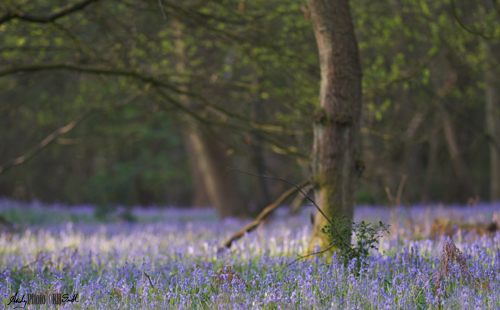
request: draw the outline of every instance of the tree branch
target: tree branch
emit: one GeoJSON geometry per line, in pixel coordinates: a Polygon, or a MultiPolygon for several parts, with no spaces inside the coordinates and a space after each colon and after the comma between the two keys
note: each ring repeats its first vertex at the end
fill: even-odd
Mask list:
{"type": "MultiPolygon", "coordinates": [[[[167,94],[158,87],[156,87],[158,94],[168,102],[178,109],[191,116],[196,120],[208,126],[216,126],[223,127],[239,131],[248,132],[260,135],[264,140],[281,151],[282,153],[300,158],[308,159],[308,156],[299,152],[286,147],[286,146],[272,138],[264,134],[266,132],[260,132],[254,128],[250,128],[240,125],[230,124],[224,121],[216,122],[218,121],[209,120],[199,115],[194,111],[184,105],[167,94]]],[[[160,108],[164,108],[161,101],[156,101],[160,104],[160,108]]]]}
{"type": "Polygon", "coordinates": [[[65,69],[88,73],[131,77],[156,86],[160,86],[169,90],[179,95],[186,95],[200,101],[204,105],[209,107],[221,114],[245,122],[254,128],[266,132],[274,132],[286,134],[300,134],[301,132],[296,132],[285,128],[281,125],[273,125],[256,122],[250,118],[230,111],[211,102],[201,95],[190,91],[183,90],[178,87],[160,80],[153,76],[147,75],[135,70],[130,70],[101,66],[88,66],[71,63],[44,63],[40,64],[13,66],[0,69],[0,77],[11,74],[22,72],[32,72],[48,70],[56,70],[65,69]]]}
{"type": "Polygon", "coordinates": [[[314,255],[321,254],[328,251],[329,250],[335,246],[337,245],[335,244],[334,244],[330,246],[323,250],[322,250],[315,252],[310,253],[303,256],[298,256],[300,257],[290,263],[285,267],[287,267],[291,266],[291,265],[300,260],[308,257],[314,255]]]}
{"type": "Polygon", "coordinates": [[[243,116],[232,113],[212,103],[207,99],[200,95],[189,91],[185,91],[176,86],[160,80],[153,76],[147,75],[135,70],[120,69],[102,66],[89,66],[71,63],[44,63],[40,64],[13,66],[4,68],[0,68],[0,77],[15,73],[44,71],[55,70],[71,70],[84,73],[99,74],[130,77],[151,85],[155,87],[160,95],[177,108],[184,112],[193,116],[196,120],[209,125],[217,125],[250,132],[256,132],[261,135],[265,140],[276,147],[285,154],[292,155],[299,158],[308,158],[308,156],[285,146],[279,141],[263,134],[277,131],[276,126],[254,122],[250,119],[243,116]],[[245,122],[253,128],[247,128],[224,122],[215,122],[204,119],[190,109],[186,107],[164,92],[161,87],[179,95],[186,95],[198,100],[203,104],[214,109],[227,116],[245,122]]]}
{"type": "Polygon", "coordinates": [[[25,154],[19,157],[10,160],[4,163],[0,168],[0,174],[12,167],[19,165],[23,163],[35,155],[48,145],[58,137],[63,134],[73,129],[77,125],[84,119],[92,113],[92,111],[88,111],[79,115],[78,117],[68,124],[58,129],[44,139],[37,145],[31,150],[25,154]]]}
{"type": "Polygon", "coordinates": [[[451,0],[451,7],[454,18],[457,22],[461,28],[474,35],[477,35],[487,40],[495,39],[497,37],[495,36],[488,36],[483,34],[483,33],[476,31],[473,30],[469,28],[462,22],[458,16],[455,5],[454,0],[451,0]]]}
{"type": "Polygon", "coordinates": [[[329,219],[326,215],[316,203],[316,202],[301,189],[300,186],[292,182],[285,179],[274,177],[263,175],[256,174],[236,169],[230,168],[229,169],[231,170],[258,177],[271,179],[278,180],[285,182],[292,185],[310,201],[316,208],[321,215],[328,221],[332,228],[339,238],[340,243],[342,243],[345,247],[346,248],[351,248],[348,243],[339,232],[338,230],[333,223],[331,219],[329,219]]]}
{"type": "Polygon", "coordinates": [[[60,62],[62,63],[45,63],[28,65],[14,66],[0,69],[0,77],[11,74],[22,72],[32,72],[64,69],[87,73],[110,75],[119,76],[126,76],[135,78],[147,83],[150,83],[164,87],[177,93],[184,93],[172,85],[170,85],[154,78],[154,77],[143,74],[140,71],[113,68],[108,66],[88,66],[77,64],[60,62]]]}
{"type": "MultiPolygon", "coordinates": [[[[0,166],[0,174],[13,167],[21,164],[25,162],[34,156],[47,146],[57,138],[63,134],[68,132],[74,128],[83,120],[100,108],[96,108],[82,113],[78,116],[71,122],[65,126],[61,127],[49,135],[36,145],[35,147],[25,154],[16,158],[10,160],[6,162],[0,166]]],[[[114,107],[125,105],[129,103],[140,95],[143,91],[141,90],[134,93],[124,100],[124,101],[114,107]]]]}
{"type": "Polygon", "coordinates": [[[307,180],[298,184],[297,187],[292,188],[285,192],[274,202],[265,208],[258,216],[254,221],[243,228],[236,233],[224,243],[223,247],[219,248],[220,252],[222,249],[230,247],[233,242],[239,239],[244,236],[244,234],[252,231],[257,228],[258,225],[269,215],[278,207],[289,197],[291,196],[303,187],[309,184],[311,180],[307,180]]]}
{"type": "Polygon", "coordinates": [[[308,199],[316,208],[327,220],[330,224],[330,225],[335,228],[332,222],[324,213],[318,205],[316,204],[314,200],[307,195],[307,193],[304,193],[297,184],[294,183],[284,179],[270,176],[262,175],[255,174],[240,170],[231,168],[228,168],[231,170],[258,177],[271,179],[278,180],[285,182],[292,185],[304,195],[304,197],[308,199]]]}
{"type": "Polygon", "coordinates": [[[73,4],[69,4],[49,14],[45,15],[35,15],[31,14],[18,10],[12,11],[7,13],[0,18],[0,25],[12,19],[18,18],[19,19],[31,22],[40,23],[49,23],[54,21],[59,18],[63,17],[77,11],[81,10],[93,2],[96,2],[100,0],[86,0],[73,4]]]}

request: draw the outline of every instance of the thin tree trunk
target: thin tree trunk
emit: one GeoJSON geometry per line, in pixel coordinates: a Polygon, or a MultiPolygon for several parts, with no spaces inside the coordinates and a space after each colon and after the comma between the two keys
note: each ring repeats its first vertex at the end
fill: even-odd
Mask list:
{"type": "MultiPolygon", "coordinates": [[[[186,114],[185,121],[188,126],[185,133],[188,149],[188,154],[192,154],[191,162],[194,167],[193,174],[195,181],[195,185],[204,186],[203,190],[199,188],[194,191],[205,191],[210,201],[216,208],[221,218],[230,217],[240,217],[245,215],[246,210],[238,190],[234,175],[230,175],[228,168],[231,166],[224,150],[216,140],[208,133],[206,128],[196,120],[186,114]]],[[[175,46],[180,59],[176,64],[177,73],[182,77],[185,72],[185,54],[184,43],[182,39],[182,30],[178,22],[174,19],[173,23],[175,28],[175,46]]],[[[189,106],[190,102],[188,96],[182,95],[180,101],[189,106]]],[[[203,112],[203,108],[198,113],[203,112]]]]}
{"type": "Polygon", "coordinates": [[[435,64],[436,72],[434,75],[433,83],[437,89],[436,94],[432,100],[433,104],[437,107],[438,112],[441,118],[446,143],[450,156],[450,160],[458,181],[459,197],[460,200],[464,201],[473,196],[473,190],[469,175],[468,170],[463,160],[461,155],[451,117],[448,111],[444,105],[443,101],[449,93],[455,86],[458,76],[456,72],[452,68],[448,68],[446,59],[442,58],[438,58],[442,62],[435,64]],[[446,80],[445,84],[442,84],[442,80],[446,80]],[[436,71],[440,69],[443,71],[436,71]]]}
{"type": "MultiPolygon", "coordinates": [[[[257,178],[256,183],[256,208],[255,212],[260,213],[271,201],[271,197],[269,189],[267,180],[262,178],[257,178]]],[[[254,134],[254,138],[257,142],[252,145],[252,155],[253,162],[258,175],[266,175],[265,164],[265,160],[263,154],[262,148],[260,144],[262,140],[260,136],[254,134]]]]}
{"type": "MultiPolygon", "coordinates": [[[[259,213],[267,206],[271,203],[271,195],[268,186],[268,180],[264,178],[255,178],[256,186],[256,210],[253,211],[259,213]]],[[[252,160],[257,172],[257,174],[262,175],[266,174],[265,163],[265,159],[263,155],[262,145],[262,137],[257,134],[253,134],[252,153],[252,160]]],[[[254,115],[258,121],[263,122],[265,118],[265,114],[260,97],[259,77],[257,71],[254,74],[254,79],[253,83],[258,91],[254,93],[254,115]]]]}
{"type": "MultiPolygon", "coordinates": [[[[312,158],[313,180],[316,185],[315,192],[316,202],[329,218],[345,216],[352,220],[354,211],[354,195],[357,178],[356,169],[356,164],[359,154],[359,135],[362,97],[361,86],[362,75],[358,47],[351,16],[348,0],[335,0],[329,1],[307,0],[310,12],[319,52],[321,76],[320,105],[314,116],[314,141],[312,158]]],[[[329,245],[330,240],[321,230],[327,224],[327,220],[318,214],[315,218],[313,233],[309,246],[310,252],[318,242],[320,247],[324,248],[329,245]]]]}
{"type": "Polygon", "coordinates": [[[197,207],[208,206],[212,205],[206,189],[205,182],[204,184],[202,173],[199,167],[197,157],[189,135],[188,130],[185,129],[183,135],[186,148],[190,164],[191,174],[193,178],[194,188],[194,195],[191,202],[191,205],[197,207]]]}
{"type": "Polygon", "coordinates": [[[473,191],[469,176],[468,170],[462,158],[458,145],[457,140],[451,119],[451,118],[448,112],[442,104],[439,104],[438,106],[441,116],[443,124],[443,129],[448,149],[450,155],[450,159],[454,169],[456,175],[458,179],[460,190],[460,198],[462,201],[466,201],[466,199],[473,196],[473,191]]]}
{"type": "MultiPolygon", "coordinates": [[[[184,128],[183,136],[186,149],[189,160],[192,179],[193,177],[194,189],[194,195],[190,205],[195,206],[201,206],[205,205],[210,206],[212,203],[208,195],[202,172],[199,166],[197,155],[190,136],[189,128],[184,128]]],[[[175,18],[172,22],[175,32],[175,45],[176,51],[180,59],[176,63],[176,71],[180,76],[179,81],[185,73],[185,54],[184,43],[182,37],[182,31],[180,23],[175,18]]],[[[182,94],[180,99],[182,103],[189,105],[189,98],[182,94]]],[[[195,122],[195,120],[188,118],[185,123],[195,122]]]]}
{"type": "MultiPolygon", "coordinates": [[[[420,176],[423,170],[421,159],[422,157],[422,151],[421,144],[415,143],[414,138],[417,131],[424,118],[423,112],[414,111],[410,107],[411,102],[409,98],[411,96],[409,91],[404,91],[399,99],[404,104],[408,106],[407,111],[400,112],[401,114],[410,113],[414,113],[409,123],[402,142],[403,148],[403,161],[400,174],[400,179],[402,175],[407,175],[406,185],[404,188],[404,193],[405,201],[415,201],[420,194],[421,183],[420,182],[420,176]]],[[[407,115],[401,117],[409,117],[407,115]]]]}
{"type": "Polygon", "coordinates": [[[485,74],[486,94],[486,116],[487,128],[490,139],[490,201],[500,201],[500,117],[500,56],[498,55],[500,52],[500,44],[485,43],[487,53],[487,65],[484,74],[485,74]]]}
{"type": "Polygon", "coordinates": [[[207,130],[200,124],[193,120],[191,123],[191,129],[187,135],[196,155],[197,164],[200,170],[203,182],[210,200],[217,210],[221,218],[230,217],[240,217],[245,215],[245,207],[240,196],[234,176],[228,168],[231,164],[228,164],[228,159],[224,151],[215,139],[207,133],[207,130]]]}

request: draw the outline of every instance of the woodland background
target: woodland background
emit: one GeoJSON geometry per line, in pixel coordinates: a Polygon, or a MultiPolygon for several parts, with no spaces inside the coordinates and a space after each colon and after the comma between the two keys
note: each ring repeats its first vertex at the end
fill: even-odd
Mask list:
{"type": "MultiPolygon", "coordinates": [[[[70,13],[54,17],[69,1],[55,0],[21,1],[5,0],[0,3],[0,166],[0,195],[16,199],[75,204],[204,206],[215,204],[214,199],[223,199],[251,213],[257,212],[278,197],[286,188],[286,184],[245,176],[226,169],[232,167],[256,173],[277,176],[298,182],[309,177],[309,158],[312,147],[312,119],[318,103],[320,77],[316,44],[306,2],[285,0],[252,1],[104,0],[71,1],[69,5],[84,4],[70,13]],[[23,164],[10,167],[12,160],[28,152],[52,132],[76,121],[73,129],[60,135],[23,164]],[[207,186],[219,186],[225,189],[224,197],[208,197],[207,186]]],[[[361,136],[361,158],[365,166],[356,194],[357,204],[387,204],[386,186],[394,194],[403,176],[407,176],[403,198],[404,203],[434,202],[465,203],[471,197],[479,196],[481,200],[500,200],[500,3],[495,0],[467,1],[431,0],[352,0],[350,3],[363,66],[363,104],[361,136]]]]}

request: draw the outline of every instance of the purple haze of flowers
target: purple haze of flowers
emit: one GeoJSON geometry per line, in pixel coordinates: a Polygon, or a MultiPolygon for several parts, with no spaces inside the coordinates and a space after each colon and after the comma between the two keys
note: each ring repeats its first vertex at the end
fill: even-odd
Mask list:
{"type": "MultiPolygon", "coordinates": [[[[419,234],[405,222],[411,217],[413,223],[423,223],[437,216],[459,219],[486,221],[500,206],[477,205],[475,211],[457,206],[432,208],[414,206],[392,214],[386,208],[364,206],[357,208],[355,219],[395,221],[400,229],[382,239],[379,246],[357,271],[352,260],[346,267],[336,254],[326,259],[314,258],[286,266],[307,249],[311,230],[307,211],[298,216],[288,217],[281,210],[270,224],[262,226],[233,245],[230,250],[218,254],[217,248],[223,241],[247,222],[233,219],[222,221],[217,220],[214,211],[209,209],[134,209],[133,213],[140,219],[137,224],[85,222],[68,224],[69,222],[24,225],[18,233],[1,232],[0,237],[0,298],[7,301],[17,291],[23,294],[45,292],[79,293],[79,303],[66,303],[62,309],[125,309],[427,309],[441,307],[445,309],[500,309],[500,235],[477,237],[457,234],[453,241],[464,254],[471,274],[489,287],[480,287],[461,277],[459,266],[452,263],[449,277],[443,280],[438,292],[434,292],[434,283],[428,278],[439,268],[444,239],[429,239],[422,228],[419,234]],[[224,280],[216,281],[220,267],[231,265],[233,274],[224,276],[224,280]]],[[[79,216],[92,214],[92,206],[84,206],[80,209],[63,206],[46,206],[21,204],[26,213],[32,209],[48,217],[53,212],[67,212],[79,216]]],[[[0,212],[19,205],[12,201],[0,200],[0,212]]]]}

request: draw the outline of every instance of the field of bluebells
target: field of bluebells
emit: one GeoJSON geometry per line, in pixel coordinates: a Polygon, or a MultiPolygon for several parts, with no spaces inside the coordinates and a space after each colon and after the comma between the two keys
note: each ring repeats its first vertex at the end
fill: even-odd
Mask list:
{"type": "MultiPolygon", "coordinates": [[[[393,209],[382,207],[361,206],[356,209],[355,220],[383,221],[391,225],[391,234],[385,236],[359,271],[353,261],[346,265],[337,257],[304,259],[287,266],[306,250],[312,227],[308,207],[299,216],[288,216],[286,209],[279,210],[273,219],[238,241],[229,250],[218,252],[219,245],[248,222],[231,219],[220,221],[212,209],[133,208],[136,223],[122,221],[118,215],[110,215],[105,222],[95,219],[93,206],[70,207],[0,200],[0,215],[16,224],[13,230],[4,229],[0,234],[0,297],[3,307],[10,309],[24,304],[8,305],[10,296],[18,292],[18,296],[30,293],[78,293],[78,302],[65,302],[59,309],[500,309],[500,233],[482,236],[457,230],[451,240],[463,252],[469,273],[478,281],[462,276],[459,265],[451,263],[448,276],[442,277],[437,290],[435,275],[441,264],[443,245],[450,237],[431,234],[431,222],[437,217],[469,222],[491,222],[494,212],[500,210],[500,205],[478,205],[474,207],[423,205],[393,209]]],[[[48,309],[54,306],[28,306],[32,309],[48,309]]]]}

